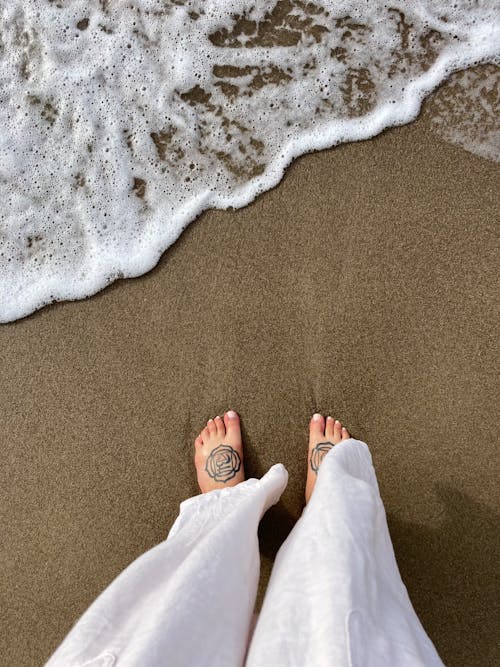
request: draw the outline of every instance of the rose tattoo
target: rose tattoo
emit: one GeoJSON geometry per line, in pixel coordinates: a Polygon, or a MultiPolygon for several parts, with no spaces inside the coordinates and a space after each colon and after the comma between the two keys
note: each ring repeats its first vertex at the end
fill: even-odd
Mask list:
{"type": "Polygon", "coordinates": [[[317,444],[311,453],[310,462],[311,468],[316,474],[323,459],[330,450],[334,445],[330,442],[324,442],[317,444]]]}
{"type": "Polygon", "coordinates": [[[229,445],[221,444],[212,451],[208,457],[206,465],[206,471],[210,477],[219,482],[226,482],[234,477],[241,467],[241,460],[239,454],[229,445]]]}

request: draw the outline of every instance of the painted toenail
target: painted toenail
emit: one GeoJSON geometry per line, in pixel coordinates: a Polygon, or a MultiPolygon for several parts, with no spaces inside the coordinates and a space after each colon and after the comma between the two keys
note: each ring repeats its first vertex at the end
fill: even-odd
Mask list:
{"type": "Polygon", "coordinates": [[[321,414],[317,413],[316,412],[313,416],[313,420],[316,421],[322,420],[320,419],[322,418],[321,414]]]}
{"type": "Polygon", "coordinates": [[[237,413],[235,411],[231,410],[230,409],[227,413],[227,415],[229,419],[233,419],[233,418],[237,417],[237,413]]]}

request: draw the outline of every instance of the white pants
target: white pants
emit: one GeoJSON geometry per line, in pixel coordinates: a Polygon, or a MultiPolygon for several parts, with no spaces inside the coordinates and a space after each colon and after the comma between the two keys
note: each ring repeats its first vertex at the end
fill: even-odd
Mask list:
{"type": "Polygon", "coordinates": [[[369,450],[365,443],[350,438],[332,448],[321,464],[315,489],[303,514],[278,552],[258,621],[250,641],[250,629],[258,584],[260,563],[257,532],[259,521],[268,508],[279,500],[289,478],[283,464],[274,465],[260,480],[250,479],[234,487],[198,495],[181,503],[180,513],[167,538],[127,567],[86,611],[47,663],[47,667],[242,667],[431,667],[443,665],[413,609],[396,563],[369,450]]]}

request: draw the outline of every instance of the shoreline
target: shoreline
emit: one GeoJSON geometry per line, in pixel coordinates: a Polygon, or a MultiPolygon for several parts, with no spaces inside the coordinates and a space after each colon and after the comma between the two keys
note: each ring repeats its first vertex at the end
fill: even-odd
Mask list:
{"type": "Polygon", "coordinates": [[[152,271],[139,278],[121,280],[86,300],[53,305],[0,329],[1,400],[5,457],[0,505],[5,528],[4,591],[6,622],[0,650],[8,663],[27,667],[45,660],[89,603],[132,559],[164,538],[183,500],[196,492],[191,445],[204,419],[232,406],[241,413],[248,476],[261,476],[272,463],[283,462],[291,475],[281,503],[267,514],[260,528],[264,584],[277,547],[300,513],[305,479],[306,424],[314,410],[341,417],[353,434],[367,442],[372,451],[400,569],[416,611],[445,663],[495,665],[495,630],[489,609],[495,601],[490,569],[495,548],[491,525],[496,516],[495,443],[495,361],[498,351],[493,337],[497,282],[493,249],[499,166],[440,140],[421,118],[411,124],[386,131],[372,139],[302,156],[288,168],[280,184],[243,209],[205,212],[183,232],[152,271]]]}

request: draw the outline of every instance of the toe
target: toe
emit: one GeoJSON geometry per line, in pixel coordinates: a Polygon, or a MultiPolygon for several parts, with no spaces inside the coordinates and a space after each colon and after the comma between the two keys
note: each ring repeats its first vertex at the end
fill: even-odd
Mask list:
{"type": "Polygon", "coordinates": [[[217,431],[217,435],[220,437],[224,437],[226,433],[226,431],[224,423],[220,416],[216,416],[214,420],[216,427],[217,431]]]}
{"type": "Polygon", "coordinates": [[[207,428],[211,436],[215,435],[217,431],[217,428],[213,419],[209,419],[207,423],[207,428]]]}
{"type": "Polygon", "coordinates": [[[322,415],[318,413],[315,413],[312,418],[310,424],[310,432],[311,436],[315,436],[322,437],[324,436],[325,425],[325,421],[322,415]]]}
{"type": "Polygon", "coordinates": [[[348,439],[351,437],[348,431],[345,427],[342,427],[341,432],[342,440],[347,439],[348,439]]]}
{"type": "Polygon", "coordinates": [[[198,435],[194,442],[195,447],[198,448],[202,446],[203,444],[203,440],[201,436],[202,435],[198,435]]]}
{"type": "Polygon", "coordinates": [[[326,438],[331,439],[333,438],[334,434],[334,419],[330,416],[328,416],[326,420],[325,434],[326,438]]]}
{"type": "Polygon", "coordinates": [[[200,435],[203,442],[204,443],[205,443],[209,440],[210,436],[210,433],[207,426],[201,431],[200,435]]]}
{"type": "Polygon", "coordinates": [[[230,440],[237,441],[241,439],[240,422],[238,414],[234,410],[230,410],[224,414],[224,422],[226,429],[227,436],[230,440]]]}
{"type": "Polygon", "coordinates": [[[335,420],[334,425],[334,431],[333,440],[334,444],[337,444],[341,439],[341,432],[342,426],[340,422],[341,421],[335,420]]]}

